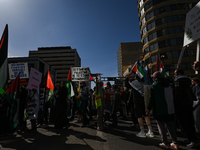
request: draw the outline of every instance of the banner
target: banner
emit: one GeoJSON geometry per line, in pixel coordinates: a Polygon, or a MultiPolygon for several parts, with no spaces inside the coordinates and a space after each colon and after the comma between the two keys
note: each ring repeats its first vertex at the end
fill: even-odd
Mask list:
{"type": "Polygon", "coordinates": [[[9,68],[9,79],[14,80],[17,76],[20,72],[20,79],[29,78],[28,69],[28,64],[26,63],[10,63],[12,64],[8,64],[9,68]]]}
{"type": "Polygon", "coordinates": [[[89,81],[90,75],[90,71],[89,67],[72,67],[71,70],[72,75],[71,78],[72,76],[72,81],[89,81]]]}

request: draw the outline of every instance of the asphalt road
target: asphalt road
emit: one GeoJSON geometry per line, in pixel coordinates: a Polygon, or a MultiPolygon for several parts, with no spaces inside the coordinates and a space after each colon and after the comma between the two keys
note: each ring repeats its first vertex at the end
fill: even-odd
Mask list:
{"type": "MultiPolygon", "coordinates": [[[[0,135],[0,150],[61,150],[120,150],[161,150],[158,145],[161,141],[160,142],[160,138],[155,121],[156,120],[152,120],[152,124],[155,137],[153,138],[141,138],[135,136],[139,131],[139,127],[135,128],[131,128],[129,124],[133,123],[129,120],[124,120],[119,117],[118,123],[118,127],[114,128],[110,126],[112,122],[110,121],[106,121],[105,126],[105,131],[96,131],[96,120],[95,118],[91,121],[89,126],[82,128],[80,123],[76,123],[77,119],[75,117],[75,120],[70,122],[71,126],[67,129],[55,129],[53,124],[50,124],[46,127],[37,128],[37,132],[30,132],[28,129],[23,132],[16,132],[4,135],[0,135]]],[[[178,140],[180,144],[180,149],[188,149],[183,145],[185,145],[183,141],[186,140],[185,134],[181,132],[177,132],[178,140]]],[[[190,150],[200,150],[200,147],[198,147],[190,150]]],[[[30,129],[30,122],[28,122],[27,128],[30,129]]],[[[145,130],[147,133],[147,126],[145,126],[145,130]]]]}

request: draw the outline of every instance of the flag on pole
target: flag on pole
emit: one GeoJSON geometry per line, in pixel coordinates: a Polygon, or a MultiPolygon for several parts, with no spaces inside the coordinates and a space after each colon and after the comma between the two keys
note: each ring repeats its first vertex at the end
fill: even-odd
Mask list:
{"type": "Polygon", "coordinates": [[[145,75],[145,73],[141,67],[139,60],[139,58],[137,62],[136,62],[131,70],[131,71],[136,72],[137,75],[141,78],[143,78],[145,75]]]}
{"type": "Polygon", "coordinates": [[[8,47],[8,25],[6,24],[3,34],[1,38],[0,45],[0,88],[3,88],[4,89],[6,84],[7,78],[7,57],[8,49],[7,51],[8,47]]]}
{"type": "Polygon", "coordinates": [[[155,70],[155,72],[158,71],[164,75],[164,71],[160,60],[159,59],[158,54],[157,56],[155,70]]]}
{"type": "Polygon", "coordinates": [[[94,79],[91,74],[90,72],[90,76],[89,81],[94,81],[94,79]]]}
{"type": "Polygon", "coordinates": [[[17,127],[17,123],[16,123],[12,120],[14,120],[14,117],[17,111],[17,102],[16,97],[18,89],[19,83],[19,73],[18,75],[7,90],[4,95],[4,97],[10,104],[11,105],[10,108],[9,117],[10,115],[9,120],[9,125],[11,130],[17,127]]]}
{"type": "Polygon", "coordinates": [[[46,88],[47,98],[48,96],[47,101],[51,98],[51,97],[53,94],[54,89],[54,85],[52,81],[51,74],[50,76],[49,68],[47,72],[47,77],[46,88]]]}
{"type": "Polygon", "coordinates": [[[75,95],[73,88],[73,86],[71,82],[72,82],[71,72],[71,68],[70,68],[67,79],[67,83],[66,86],[68,89],[68,93],[69,99],[73,96],[75,95]]]}

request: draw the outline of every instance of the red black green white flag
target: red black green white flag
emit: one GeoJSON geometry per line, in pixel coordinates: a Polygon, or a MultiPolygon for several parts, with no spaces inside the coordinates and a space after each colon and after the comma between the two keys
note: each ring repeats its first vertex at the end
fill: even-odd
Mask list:
{"type": "Polygon", "coordinates": [[[155,71],[158,71],[164,75],[165,74],[160,60],[159,59],[158,55],[156,61],[155,71]]]}
{"type": "Polygon", "coordinates": [[[146,75],[144,71],[139,64],[138,61],[134,64],[134,65],[132,69],[131,69],[134,73],[135,71],[137,75],[141,78],[142,78],[146,75]]]}
{"type": "Polygon", "coordinates": [[[19,85],[19,73],[18,75],[7,90],[4,94],[4,98],[10,103],[10,108],[9,117],[10,115],[9,122],[10,128],[11,130],[17,126],[17,123],[14,122],[13,119],[17,111],[17,102],[16,97],[19,85]]]}
{"type": "Polygon", "coordinates": [[[71,74],[72,76],[71,72],[71,68],[70,68],[67,79],[67,83],[66,86],[68,90],[68,94],[69,100],[72,96],[76,95],[74,93],[72,82],[72,79],[71,74]]]}
{"type": "Polygon", "coordinates": [[[0,45],[0,88],[4,88],[0,91],[2,91],[1,93],[2,95],[4,91],[3,90],[5,87],[7,79],[7,61],[8,45],[8,25],[6,24],[3,34],[1,38],[0,45]]]}

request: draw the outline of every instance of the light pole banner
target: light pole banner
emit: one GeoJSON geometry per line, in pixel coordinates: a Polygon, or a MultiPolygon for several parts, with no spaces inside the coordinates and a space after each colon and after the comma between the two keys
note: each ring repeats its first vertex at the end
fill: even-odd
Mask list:
{"type": "Polygon", "coordinates": [[[184,37],[184,42],[183,47],[184,47],[197,40],[200,39],[200,2],[199,2],[187,13],[186,18],[185,28],[184,37]]]}
{"type": "Polygon", "coordinates": [[[9,79],[14,80],[21,71],[20,78],[21,79],[29,78],[28,69],[28,64],[26,63],[10,63],[9,65],[8,63],[9,69],[9,79]]]}
{"type": "Polygon", "coordinates": [[[71,69],[72,73],[72,77],[71,75],[72,78],[72,81],[89,81],[90,74],[90,70],[89,67],[72,67],[71,69]]]}

